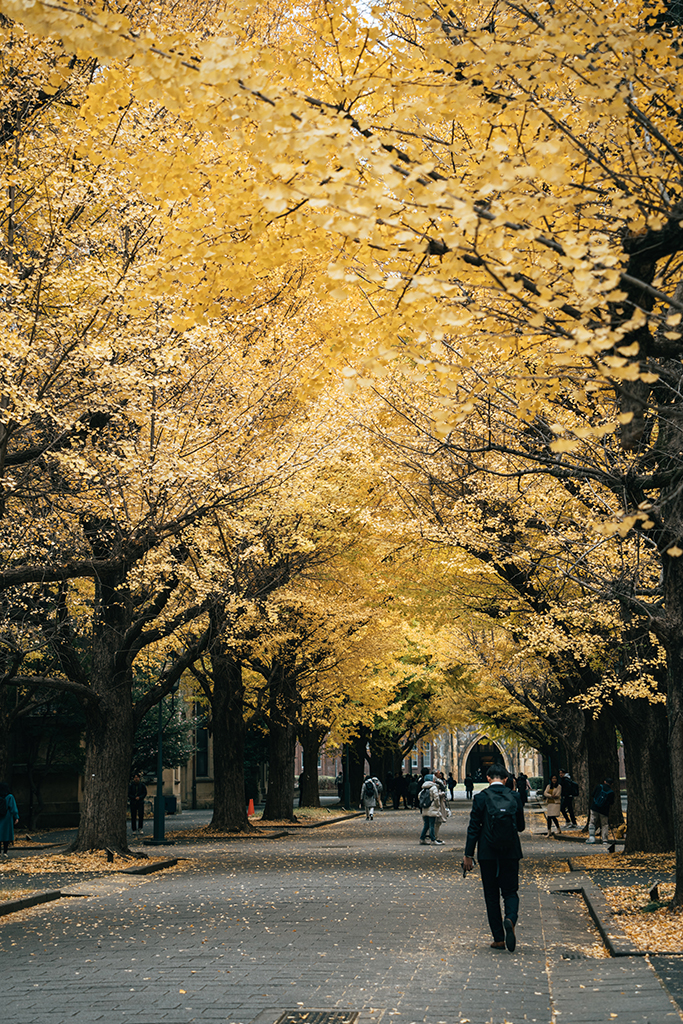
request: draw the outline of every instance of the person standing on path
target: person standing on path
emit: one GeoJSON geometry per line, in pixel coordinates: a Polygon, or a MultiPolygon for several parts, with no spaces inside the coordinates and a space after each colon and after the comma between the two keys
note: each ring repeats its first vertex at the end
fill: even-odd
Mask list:
{"type": "Polygon", "coordinates": [[[443,771],[437,771],[434,775],[434,781],[439,790],[439,813],[435,818],[435,839],[439,841],[439,831],[441,827],[451,816],[451,812],[448,806],[447,793],[447,784],[443,771]]]}
{"type": "Polygon", "coordinates": [[[558,818],[561,806],[561,789],[557,775],[553,775],[549,783],[545,788],[543,794],[546,801],[545,808],[545,814],[547,822],[547,836],[552,835],[552,823],[554,822],[558,835],[561,831],[558,818]]]}
{"type": "Polygon", "coordinates": [[[472,777],[470,773],[465,776],[464,782],[466,793],[466,799],[472,799],[472,797],[474,786],[474,782],[472,777]]]}
{"type": "Polygon", "coordinates": [[[564,816],[565,824],[577,828],[577,824],[574,807],[574,796],[578,794],[578,787],[568,772],[564,769],[559,769],[559,783],[562,791],[561,800],[561,812],[564,816]]]}
{"type": "Polygon", "coordinates": [[[596,843],[596,828],[601,828],[601,840],[604,844],[608,841],[609,819],[610,808],[615,799],[615,794],[612,788],[612,777],[607,777],[596,787],[591,800],[589,814],[589,838],[585,841],[590,844],[596,843]]]}
{"type": "Polygon", "coordinates": [[[144,803],[147,792],[146,786],[141,781],[139,772],[134,777],[129,787],[128,793],[129,799],[131,819],[131,828],[134,836],[139,830],[139,834],[143,835],[144,809],[144,803]]]}
{"type": "Polygon", "coordinates": [[[8,850],[9,846],[14,840],[14,826],[18,824],[19,818],[17,805],[14,797],[6,783],[0,783],[0,841],[2,844],[2,851],[1,856],[3,860],[8,859],[8,850]]]}
{"type": "Polygon", "coordinates": [[[494,764],[487,771],[488,789],[478,792],[473,801],[467,833],[464,858],[462,863],[464,874],[474,869],[474,848],[478,846],[478,856],[488,920],[493,938],[491,949],[516,949],[516,927],[519,909],[519,861],[523,856],[519,835],[525,829],[524,810],[518,793],[512,792],[504,785],[508,773],[502,765],[494,764]],[[503,902],[504,918],[501,914],[501,897],[503,902]]]}
{"type": "Polygon", "coordinates": [[[365,809],[366,815],[366,821],[374,821],[374,808],[378,805],[380,800],[378,780],[375,779],[368,775],[365,779],[362,785],[359,806],[365,809]]]}
{"type": "Polygon", "coordinates": [[[451,802],[454,800],[454,791],[457,784],[457,780],[454,777],[451,770],[448,775],[446,782],[449,792],[451,802]]]}
{"type": "Polygon", "coordinates": [[[427,845],[427,833],[432,844],[437,845],[443,845],[443,841],[437,838],[435,827],[437,818],[441,821],[441,791],[432,774],[426,774],[418,796],[418,805],[423,818],[423,826],[420,838],[420,845],[427,845]]]}
{"type": "Polygon", "coordinates": [[[517,777],[517,791],[520,797],[523,806],[525,806],[528,800],[529,792],[529,783],[526,774],[520,773],[517,777]]]}

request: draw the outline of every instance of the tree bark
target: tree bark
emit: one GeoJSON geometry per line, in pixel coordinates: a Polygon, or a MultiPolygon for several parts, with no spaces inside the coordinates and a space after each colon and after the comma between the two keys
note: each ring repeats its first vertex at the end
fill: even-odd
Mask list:
{"type": "Polygon", "coordinates": [[[244,755],[246,728],[244,718],[244,687],[241,662],[227,652],[219,639],[211,645],[211,656],[213,687],[211,699],[213,730],[214,764],[214,809],[210,828],[225,831],[245,831],[250,829],[245,798],[244,755]]]}
{"type": "Polygon", "coordinates": [[[636,700],[620,697],[617,693],[614,703],[615,720],[623,738],[628,796],[628,824],[624,852],[666,852],[674,849],[673,800],[668,742],[668,724],[666,706],[662,703],[652,703],[644,698],[636,700]]]}
{"type": "Polygon", "coordinates": [[[303,750],[303,774],[300,797],[300,806],[317,807],[321,806],[319,791],[318,764],[319,751],[327,730],[303,725],[300,724],[298,730],[299,737],[303,750]]]}
{"type": "MultiPolygon", "coordinates": [[[[668,683],[667,688],[667,707],[672,788],[674,847],[676,855],[676,888],[671,906],[676,908],[683,907],[683,787],[681,783],[683,776],[683,636],[679,633],[676,639],[672,638],[667,650],[668,683]]],[[[679,560],[671,558],[671,562],[679,560]]]]}
{"type": "Polygon", "coordinates": [[[97,582],[93,627],[92,655],[90,677],[93,699],[84,701],[86,724],[86,750],[83,798],[78,832],[72,848],[80,852],[107,847],[127,853],[126,823],[127,793],[135,729],[132,701],[132,678],[127,659],[120,658],[125,630],[131,622],[131,611],[124,576],[122,572],[101,577],[97,582]]]}
{"type": "Polygon", "coordinates": [[[589,784],[587,794],[589,802],[596,787],[608,777],[613,779],[613,787],[615,794],[615,800],[610,810],[609,819],[611,826],[622,825],[624,820],[621,804],[619,780],[619,767],[616,730],[610,709],[604,707],[595,719],[590,713],[586,711],[586,748],[589,773],[589,784]]]}
{"type": "Polygon", "coordinates": [[[567,704],[563,718],[563,730],[560,737],[566,753],[566,764],[560,764],[559,767],[564,767],[578,784],[579,792],[574,802],[575,810],[577,814],[587,814],[590,788],[590,775],[587,742],[587,721],[588,713],[575,704],[567,704]]]}
{"type": "Polygon", "coordinates": [[[268,790],[262,820],[278,820],[295,821],[294,808],[294,764],[296,737],[296,721],[298,717],[298,702],[296,676],[288,670],[288,658],[274,663],[269,679],[269,769],[268,790]]]}

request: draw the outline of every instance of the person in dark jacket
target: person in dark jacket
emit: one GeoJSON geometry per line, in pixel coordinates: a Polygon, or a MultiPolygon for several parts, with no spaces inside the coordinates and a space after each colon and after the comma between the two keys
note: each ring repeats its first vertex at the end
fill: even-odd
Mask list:
{"type": "Polygon", "coordinates": [[[19,822],[18,808],[14,797],[10,790],[9,786],[4,782],[0,784],[0,841],[2,845],[2,852],[0,855],[3,860],[8,860],[8,850],[9,846],[14,840],[14,827],[19,822]]]}
{"type": "Polygon", "coordinates": [[[589,837],[585,842],[592,844],[601,841],[605,843],[608,841],[609,817],[610,808],[616,798],[612,785],[613,781],[611,777],[607,777],[596,788],[593,793],[590,805],[589,818],[589,837]],[[596,840],[596,828],[601,828],[601,840],[596,840]]]}
{"type": "Polygon", "coordinates": [[[466,792],[466,798],[471,800],[472,796],[474,787],[474,781],[472,776],[469,772],[464,779],[464,784],[466,792]]]}
{"type": "Polygon", "coordinates": [[[505,786],[507,771],[503,766],[494,764],[486,771],[490,789],[478,792],[473,801],[467,833],[463,869],[466,874],[474,868],[474,848],[478,846],[478,856],[488,920],[493,938],[490,948],[514,950],[516,946],[515,928],[519,909],[519,861],[523,856],[519,835],[525,829],[524,810],[518,793],[509,791],[505,786]],[[505,793],[505,800],[514,812],[514,834],[510,846],[503,851],[492,846],[488,835],[489,791],[497,791],[491,799],[498,799],[499,794],[505,793]],[[501,914],[501,896],[504,908],[504,919],[501,914]]]}
{"type": "Polygon", "coordinates": [[[561,798],[561,812],[564,816],[565,824],[577,828],[577,824],[574,807],[575,782],[567,771],[561,768],[559,771],[559,783],[562,791],[561,798]]]}
{"type": "Polygon", "coordinates": [[[131,828],[134,835],[139,831],[139,834],[143,835],[144,809],[144,803],[147,792],[146,786],[141,781],[140,775],[136,774],[129,786],[128,794],[130,807],[131,821],[131,828]]]}
{"type": "Polygon", "coordinates": [[[527,804],[530,789],[528,779],[524,772],[517,775],[517,791],[520,797],[523,806],[527,804]]]}

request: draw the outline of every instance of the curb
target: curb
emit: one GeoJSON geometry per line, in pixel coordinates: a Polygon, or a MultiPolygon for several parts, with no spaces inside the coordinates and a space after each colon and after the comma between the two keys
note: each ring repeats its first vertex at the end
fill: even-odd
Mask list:
{"type": "MultiPolygon", "coordinates": [[[[35,893],[9,901],[0,902],[0,917],[25,909],[57,900],[64,897],[62,890],[52,890],[35,893]]],[[[114,874],[144,875],[173,866],[182,858],[170,858],[161,862],[122,869],[114,874]]]]}
{"type": "Polygon", "coordinates": [[[28,908],[56,900],[62,897],[61,890],[54,890],[40,892],[0,903],[0,917],[28,908]]]}
{"type": "Polygon", "coordinates": [[[253,825],[252,827],[260,829],[263,828],[290,828],[292,831],[286,831],[283,835],[290,836],[303,828],[320,828],[324,825],[335,825],[340,821],[349,821],[353,818],[360,818],[365,815],[366,811],[355,811],[351,814],[343,814],[338,818],[323,818],[318,821],[313,821],[308,825],[294,823],[293,821],[291,825],[253,825]]]}
{"type": "Polygon", "coordinates": [[[117,874],[138,875],[145,875],[174,866],[178,863],[179,858],[169,858],[164,860],[141,865],[138,867],[133,866],[121,869],[117,874]]]}
{"type": "MultiPolygon", "coordinates": [[[[563,893],[580,894],[583,898],[591,916],[611,957],[645,956],[650,952],[637,949],[630,939],[621,931],[614,915],[601,889],[591,879],[584,875],[577,884],[552,890],[555,893],[563,893]]],[[[570,871],[574,871],[570,858],[569,863],[570,871]]]]}
{"type": "Polygon", "coordinates": [[[292,834],[280,826],[273,826],[263,828],[254,826],[254,834],[233,834],[178,837],[172,840],[172,845],[195,845],[217,843],[224,843],[244,841],[249,842],[261,839],[266,840],[275,839],[288,836],[292,834]],[[278,831],[270,831],[274,828],[278,831]]]}

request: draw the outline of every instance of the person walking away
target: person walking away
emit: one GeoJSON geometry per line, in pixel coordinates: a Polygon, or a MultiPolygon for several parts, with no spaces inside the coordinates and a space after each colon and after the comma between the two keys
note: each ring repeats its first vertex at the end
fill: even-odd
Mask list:
{"type": "Polygon", "coordinates": [[[130,807],[132,835],[136,835],[138,831],[141,836],[144,831],[144,803],[147,792],[146,786],[142,783],[140,774],[136,773],[132,781],[129,786],[128,794],[130,807]]]}
{"type": "Polygon", "coordinates": [[[409,807],[413,808],[413,809],[418,807],[418,795],[420,786],[418,777],[413,774],[410,778],[408,786],[408,801],[409,807]]]}
{"type": "Polygon", "coordinates": [[[371,776],[367,775],[362,785],[359,808],[365,808],[366,816],[366,821],[374,821],[374,810],[379,802],[379,792],[376,781],[371,776]]]}
{"type": "Polygon", "coordinates": [[[569,773],[564,769],[559,769],[559,782],[561,789],[561,809],[566,825],[571,825],[572,828],[578,828],[574,808],[574,797],[578,795],[578,786],[569,773]]]}
{"type": "Polygon", "coordinates": [[[523,855],[519,835],[525,828],[524,811],[519,794],[505,788],[506,769],[500,764],[494,764],[487,771],[488,788],[477,793],[473,801],[467,833],[462,869],[466,873],[473,869],[475,848],[477,848],[488,921],[493,939],[490,948],[514,951],[516,947],[516,928],[519,910],[519,862],[523,855]],[[501,913],[501,898],[503,903],[504,918],[501,913]]]}
{"type": "Polygon", "coordinates": [[[418,804],[423,820],[423,825],[420,840],[420,845],[427,845],[427,833],[432,844],[437,845],[443,845],[443,841],[437,838],[435,829],[436,818],[441,816],[440,797],[440,791],[432,774],[427,774],[424,779],[418,795],[418,804]]]}
{"type": "Polygon", "coordinates": [[[457,784],[457,781],[454,777],[452,771],[448,773],[447,781],[447,785],[449,792],[450,800],[453,801],[454,799],[454,790],[457,784]]]}
{"type": "Polygon", "coordinates": [[[468,773],[465,778],[464,783],[466,791],[466,799],[472,799],[472,797],[474,786],[474,781],[470,773],[468,773]]]}
{"type": "Polygon", "coordinates": [[[554,822],[558,834],[561,834],[558,818],[561,806],[561,789],[557,775],[553,775],[549,783],[545,788],[543,794],[546,801],[545,809],[545,813],[547,824],[547,837],[552,834],[551,824],[554,822]]]}
{"type": "Polygon", "coordinates": [[[600,842],[606,843],[608,841],[609,815],[610,808],[615,799],[615,795],[612,785],[613,781],[611,777],[607,777],[595,789],[592,796],[589,813],[589,838],[585,841],[589,844],[600,842]],[[596,840],[596,828],[601,828],[601,840],[596,840]]]}
{"type": "Polygon", "coordinates": [[[435,773],[434,781],[439,790],[439,814],[435,818],[435,839],[438,841],[440,837],[439,832],[441,827],[451,816],[451,811],[448,806],[447,793],[447,783],[442,770],[435,773]]]}
{"type": "Polygon", "coordinates": [[[523,807],[527,804],[530,788],[527,776],[523,773],[520,773],[517,777],[517,791],[520,797],[523,807]]]}
{"type": "Polygon", "coordinates": [[[403,801],[404,810],[408,808],[408,781],[400,769],[394,778],[392,796],[394,809],[399,810],[402,799],[403,801]]]}
{"type": "Polygon", "coordinates": [[[8,851],[9,845],[14,842],[14,828],[18,823],[19,817],[17,805],[9,786],[4,782],[0,784],[0,841],[2,845],[2,851],[0,856],[4,861],[9,858],[8,851]]]}

